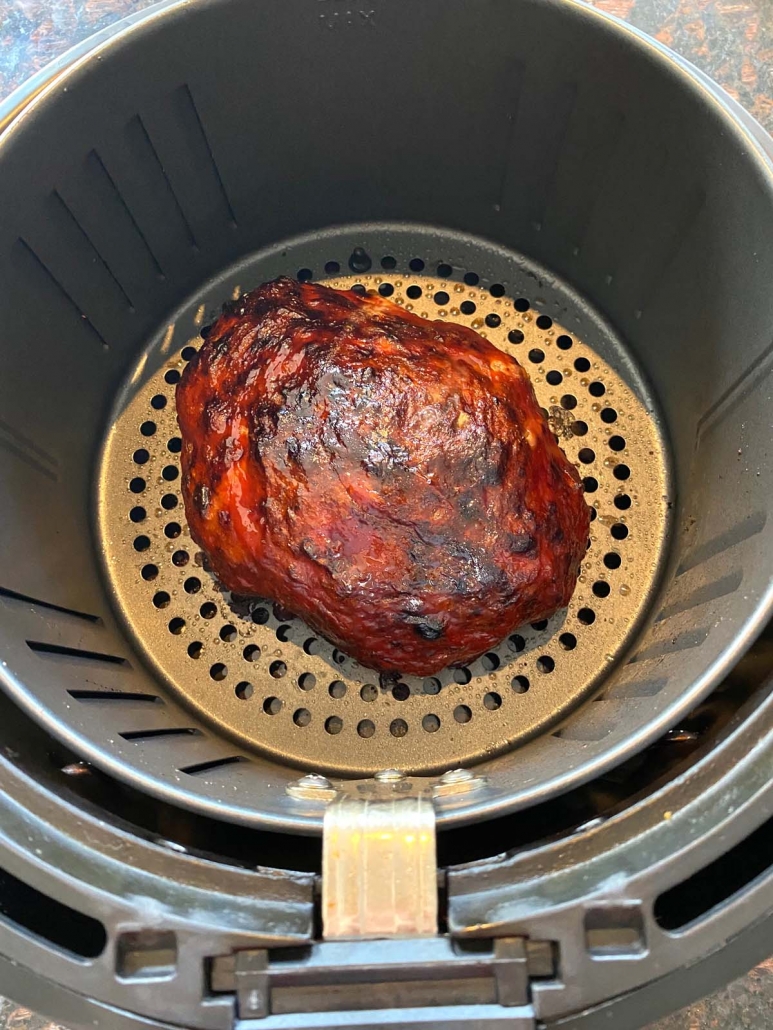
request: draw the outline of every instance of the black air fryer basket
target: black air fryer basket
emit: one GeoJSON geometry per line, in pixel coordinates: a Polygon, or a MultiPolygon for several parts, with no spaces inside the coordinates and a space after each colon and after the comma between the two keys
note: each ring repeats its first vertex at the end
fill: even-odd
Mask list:
{"type": "Polygon", "coordinates": [[[708,80],[629,28],[572,0],[377,0],[361,9],[330,0],[182,0],[160,4],[79,48],[9,99],[0,111],[0,291],[4,344],[0,353],[0,745],[0,987],[74,1026],[227,1028],[419,1026],[636,1027],[749,964],[771,947],[770,653],[773,559],[770,462],[773,282],[773,145],[758,126],[708,80]],[[548,621],[524,627],[475,662],[428,678],[378,678],[271,601],[223,594],[189,534],[181,504],[174,386],[220,304],[279,274],[380,293],[424,316],[466,323],[521,361],[592,505],[591,541],[571,606],[548,621]]]}

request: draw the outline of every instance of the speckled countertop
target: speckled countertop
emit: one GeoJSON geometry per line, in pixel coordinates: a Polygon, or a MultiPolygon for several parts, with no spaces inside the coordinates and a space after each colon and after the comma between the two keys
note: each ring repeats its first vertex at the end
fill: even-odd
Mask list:
{"type": "MultiPolygon", "coordinates": [[[[595,0],[594,6],[622,18],[666,44],[711,75],[773,134],[773,0],[595,0]]],[[[122,17],[151,5],[154,0],[0,0],[0,98],[71,46],[122,17]]],[[[659,1022],[650,1030],[771,1030],[773,1026],[773,959],[769,959],[742,978],[700,1002],[659,1022]]],[[[0,1030],[65,1030],[11,1001],[0,999],[0,1030]]]]}

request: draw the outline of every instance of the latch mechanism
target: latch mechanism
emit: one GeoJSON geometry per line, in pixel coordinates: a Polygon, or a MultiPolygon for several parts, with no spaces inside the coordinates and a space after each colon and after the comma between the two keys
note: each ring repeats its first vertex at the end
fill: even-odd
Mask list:
{"type": "Polygon", "coordinates": [[[213,960],[210,987],[213,992],[236,992],[239,1020],[260,1019],[260,1027],[270,1030],[274,1021],[288,1027],[287,1015],[294,1014],[293,1028],[339,1026],[335,1017],[320,1023],[320,1013],[347,1013],[348,1026],[353,1012],[363,1012],[362,1022],[356,1021],[357,1027],[401,1025],[414,1021],[434,1028],[466,1025],[478,1028],[501,1025],[509,1030],[533,1030],[534,1020],[530,1000],[530,979],[555,976],[552,944],[512,937],[493,940],[453,940],[447,937],[403,939],[323,942],[304,949],[279,949],[275,951],[245,951],[213,960]]]}

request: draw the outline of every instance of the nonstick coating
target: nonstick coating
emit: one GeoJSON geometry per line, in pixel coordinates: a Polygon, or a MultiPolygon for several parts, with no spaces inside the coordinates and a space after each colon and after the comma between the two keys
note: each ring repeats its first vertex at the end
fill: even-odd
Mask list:
{"type": "MultiPolygon", "coordinates": [[[[516,256],[492,255],[479,242],[391,226],[327,233],[325,262],[312,261],[311,241],[305,237],[243,262],[190,302],[142,354],[117,403],[100,465],[98,506],[100,545],[123,618],[151,665],[204,721],[228,732],[238,743],[300,768],[344,776],[370,775],[390,766],[424,775],[492,758],[548,730],[604,682],[609,666],[627,650],[651,599],[667,538],[671,481],[663,438],[646,391],[639,398],[610,367],[631,368],[630,360],[616,338],[595,328],[565,288],[550,301],[516,256]],[[266,599],[234,598],[217,585],[186,525],[180,494],[179,455],[182,444],[176,419],[174,387],[186,362],[202,342],[199,333],[224,298],[239,296],[243,284],[261,282],[289,270],[303,279],[321,276],[337,287],[388,291],[391,300],[424,316],[468,324],[523,363],[563,448],[580,471],[593,517],[587,550],[571,605],[548,621],[522,626],[476,660],[429,677],[383,676],[320,639],[309,626],[266,599]],[[475,267],[488,267],[493,257],[499,278],[482,283],[475,267]],[[582,342],[587,329],[605,358],[582,342]]],[[[158,723],[146,713],[140,725],[123,726],[121,708],[114,709],[115,731],[135,741],[163,732],[166,744],[190,745],[190,726],[158,723]]]]}
{"type": "Polygon", "coordinates": [[[724,100],[650,43],[568,0],[377,1],[368,17],[336,17],[333,6],[304,0],[207,0],[158,9],[42,92],[0,140],[0,194],[5,198],[0,229],[0,287],[5,340],[0,379],[0,471],[6,503],[0,516],[3,676],[6,689],[74,750],[152,792],[225,818],[315,830],[320,813],[284,797],[295,766],[242,754],[229,739],[198,723],[137,652],[116,609],[93,527],[97,460],[119,390],[146,347],[207,283],[228,285],[226,271],[272,248],[280,267],[285,241],[308,234],[306,268],[322,267],[330,226],[350,225],[351,250],[366,243],[374,223],[395,227],[394,255],[405,263],[419,254],[410,234],[422,236],[425,257],[503,284],[508,299],[537,294],[558,323],[581,312],[584,342],[602,354],[602,339],[624,341],[632,360],[613,347],[606,361],[642,397],[654,397],[671,450],[674,479],[666,491],[675,528],[657,595],[625,661],[613,662],[596,698],[578,706],[559,729],[481,765],[489,789],[440,813],[443,820],[462,821],[531,803],[628,756],[694,705],[747,646],[769,614],[771,595],[769,374],[772,360],[773,197],[770,161],[724,100]],[[149,711],[163,723],[202,730],[182,741],[117,737],[117,708],[127,727],[146,728],[149,711]]]}

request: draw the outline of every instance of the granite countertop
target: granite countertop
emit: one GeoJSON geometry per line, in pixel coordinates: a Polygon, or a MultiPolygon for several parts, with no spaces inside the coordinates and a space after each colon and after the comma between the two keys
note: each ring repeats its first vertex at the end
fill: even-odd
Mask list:
{"type": "MultiPolygon", "coordinates": [[[[670,47],[711,75],[773,134],[773,0],[593,0],[596,7],[624,19],[670,47]]],[[[0,98],[71,46],[122,17],[151,5],[154,0],[0,0],[0,98]]],[[[727,987],[652,1026],[650,1030],[767,1030],[773,1026],[773,959],[769,959],[727,987]]],[[[65,1030],[11,1001],[0,998],[0,1030],[65,1030]]]]}

